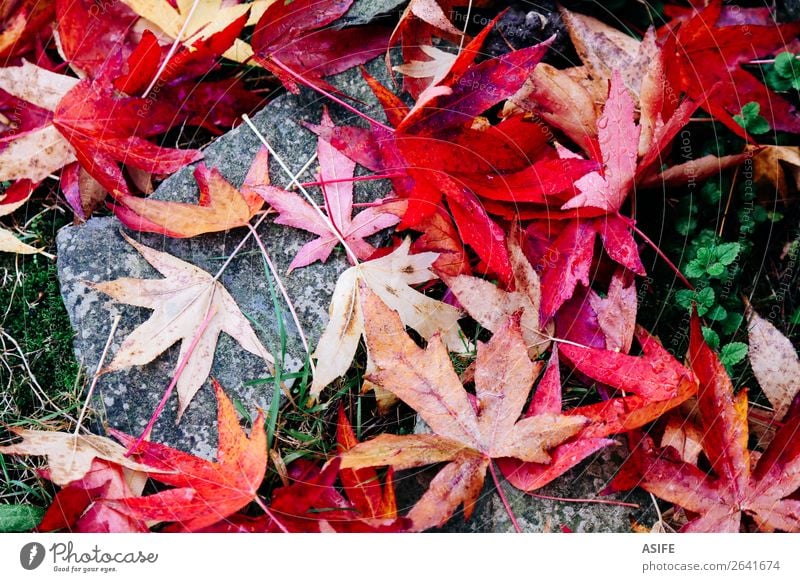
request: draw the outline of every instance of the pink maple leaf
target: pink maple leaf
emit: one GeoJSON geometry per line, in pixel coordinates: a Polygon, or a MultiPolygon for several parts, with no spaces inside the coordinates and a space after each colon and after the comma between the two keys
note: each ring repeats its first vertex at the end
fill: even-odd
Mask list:
{"type": "MultiPolygon", "coordinates": [[[[298,194],[272,186],[259,188],[259,194],[279,213],[275,223],[309,231],[319,237],[301,247],[289,267],[288,272],[308,265],[316,261],[325,262],[340,240],[332,226],[359,259],[368,259],[376,249],[364,239],[399,222],[402,212],[396,206],[406,204],[405,200],[391,198],[376,201],[375,205],[366,208],[353,217],[353,179],[356,163],[324,140],[319,138],[317,148],[320,170],[318,178],[324,198],[323,210],[327,216],[327,220],[298,194]]],[[[330,128],[334,125],[326,109],[322,115],[321,126],[330,128]]]]}

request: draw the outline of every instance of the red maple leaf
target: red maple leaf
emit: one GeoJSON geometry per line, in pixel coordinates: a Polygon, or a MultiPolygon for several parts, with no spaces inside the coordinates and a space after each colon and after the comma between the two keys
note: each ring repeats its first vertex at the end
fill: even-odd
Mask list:
{"type": "MultiPolygon", "coordinates": [[[[99,533],[148,532],[148,527],[144,521],[127,515],[108,504],[106,500],[130,497],[135,495],[130,486],[126,469],[110,462],[95,459],[92,463],[91,468],[82,479],[69,483],[57,492],[36,530],[44,532],[65,530],[74,533],[99,533]]],[[[45,478],[49,478],[49,470],[39,471],[45,478]]]]}
{"type": "MultiPolygon", "coordinates": [[[[373,468],[363,468],[359,469],[340,469],[339,476],[346,495],[355,510],[363,520],[387,520],[391,521],[397,519],[397,507],[393,483],[393,470],[390,468],[387,474],[385,487],[381,487],[377,471],[373,468]]],[[[356,446],[359,442],[343,408],[340,407],[338,416],[337,437],[339,453],[344,452],[356,446]]]]}
{"type": "Polygon", "coordinates": [[[140,17],[123,2],[115,2],[104,5],[99,10],[99,5],[92,0],[55,0],[56,11],[55,18],[58,25],[59,48],[65,59],[72,67],[85,75],[96,76],[101,73],[116,54],[120,54],[126,60],[135,49],[137,36],[134,26],[140,17]]]}
{"type": "Polygon", "coordinates": [[[316,86],[339,92],[321,78],[336,74],[377,57],[386,49],[389,30],[379,26],[360,27],[356,30],[327,28],[349,10],[354,0],[296,0],[290,3],[274,2],[268,7],[255,27],[252,39],[252,45],[255,52],[254,60],[276,75],[288,90],[298,93],[298,77],[316,86]]]}
{"type": "MultiPolygon", "coordinates": [[[[255,499],[266,469],[267,454],[263,415],[260,411],[254,422],[249,439],[239,425],[234,406],[215,380],[213,383],[218,403],[218,443],[217,462],[209,461],[159,444],[143,441],[135,451],[141,462],[153,469],[147,473],[152,479],[174,487],[151,495],[106,501],[115,509],[137,519],[160,522],[173,522],[169,529],[175,531],[195,531],[211,525],[231,515],[255,499]]],[[[111,434],[127,447],[136,443],[136,438],[112,429],[111,434]]]]}
{"type": "Polygon", "coordinates": [[[735,394],[731,380],[716,354],[709,348],[702,336],[699,318],[692,317],[688,361],[701,383],[697,401],[702,448],[710,467],[710,472],[682,460],[674,448],[657,449],[650,437],[643,438],[612,485],[613,491],[639,486],[665,500],[684,508],[690,515],[690,520],[681,530],[689,532],[737,532],[741,530],[743,514],[750,516],[759,530],[800,532],[800,501],[793,496],[800,486],[800,398],[796,398],[790,410],[769,446],[760,454],[748,449],[747,390],[735,394]]]}
{"type": "MultiPolygon", "coordinates": [[[[362,515],[354,509],[353,504],[340,494],[334,486],[339,473],[340,459],[336,458],[321,467],[311,461],[303,459],[295,461],[289,468],[290,484],[274,490],[267,515],[256,517],[238,514],[202,530],[203,532],[226,533],[335,533],[363,533],[400,532],[408,530],[411,524],[406,518],[374,519],[362,519],[362,515]]],[[[393,488],[391,481],[387,480],[386,488],[393,488]]]]}
{"type": "Polygon", "coordinates": [[[562,344],[553,354],[528,408],[526,416],[561,410],[562,398],[558,361],[558,351],[580,372],[622,393],[595,404],[585,405],[566,410],[564,414],[582,416],[589,419],[590,423],[567,442],[552,451],[552,460],[549,464],[525,463],[510,459],[503,459],[500,466],[509,482],[521,489],[529,491],[542,487],[599,449],[614,443],[607,436],[626,432],[645,425],[690,398],[697,391],[697,382],[692,373],[684,367],[641,328],[636,335],[643,351],[643,356],[632,356],[614,351],[562,344]]]}
{"type": "MultiPolygon", "coordinates": [[[[553,193],[572,188],[572,182],[598,166],[595,162],[583,160],[563,162],[556,168],[544,160],[557,158],[556,153],[547,143],[547,131],[540,125],[512,117],[495,126],[475,123],[478,116],[516,92],[545,53],[550,42],[474,63],[482,44],[494,25],[494,20],[455,59],[448,73],[438,85],[427,88],[412,109],[371,77],[366,77],[394,128],[375,123],[368,129],[352,127],[323,128],[311,126],[312,130],[356,161],[372,170],[402,177],[391,177],[395,192],[409,204],[399,228],[424,229],[430,217],[444,207],[451,216],[461,238],[482,259],[485,269],[497,275],[505,282],[510,281],[510,268],[504,230],[487,212],[487,205],[479,196],[487,182],[509,179],[535,184],[519,196],[542,196],[541,192],[553,193]],[[539,165],[531,161],[544,159],[539,165]]],[[[504,201],[516,204],[521,198],[513,197],[504,201]]]]}
{"type": "Polygon", "coordinates": [[[784,50],[788,41],[800,35],[800,23],[778,24],[755,24],[751,22],[732,24],[722,18],[722,0],[712,0],[706,7],[696,10],[690,20],[667,24],[664,34],[675,34],[674,53],[667,57],[667,75],[674,86],[702,104],[707,111],[737,134],[745,136],[744,130],[734,120],[732,116],[740,113],[743,104],[756,101],[764,112],[769,112],[769,125],[777,130],[800,133],[800,117],[792,104],[766,87],[755,75],[742,68],[743,64],[784,50]]]}
{"type": "MultiPolygon", "coordinates": [[[[324,531],[347,532],[398,532],[407,530],[411,525],[407,519],[398,517],[393,480],[391,468],[387,473],[383,487],[375,469],[340,469],[340,460],[338,456],[321,468],[313,462],[302,459],[294,462],[288,470],[292,483],[274,491],[267,515],[254,517],[238,514],[204,530],[222,533],[235,532],[317,532],[324,531]],[[337,476],[341,482],[344,496],[335,488],[337,476]]],[[[347,451],[359,443],[344,410],[340,408],[337,429],[337,438],[340,452],[347,451]]]]}
{"type": "Polygon", "coordinates": [[[242,114],[253,112],[263,99],[247,89],[241,79],[234,77],[211,81],[203,80],[212,72],[219,73],[220,56],[234,44],[246,23],[248,15],[244,14],[223,29],[211,36],[194,41],[190,47],[182,45],[171,55],[171,46],[161,46],[152,32],[145,30],[140,41],[126,57],[125,62],[118,58],[112,70],[104,70],[104,77],[113,78],[113,84],[116,89],[130,95],[143,95],[147,104],[140,110],[146,112],[148,121],[155,126],[154,134],[183,124],[202,127],[215,134],[220,134],[235,124],[242,114]]]}
{"type": "Polygon", "coordinates": [[[155,174],[170,174],[202,157],[200,151],[165,148],[152,144],[143,137],[157,133],[150,123],[143,123],[141,112],[147,110],[146,100],[141,98],[121,97],[103,82],[87,79],[81,81],[65,94],[54,111],[53,124],[75,150],[75,154],[81,166],[109,192],[118,191],[128,194],[129,190],[118,164],[122,163],[155,174]]]}

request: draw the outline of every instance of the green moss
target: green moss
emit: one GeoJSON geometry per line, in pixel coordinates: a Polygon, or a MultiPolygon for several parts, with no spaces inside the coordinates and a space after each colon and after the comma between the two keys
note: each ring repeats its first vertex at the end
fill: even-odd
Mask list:
{"type": "MultiPolygon", "coordinates": [[[[40,385],[55,402],[59,401],[62,394],[73,393],[79,367],[74,357],[72,342],[74,333],[60,295],[55,262],[43,256],[22,256],[0,253],[0,313],[2,330],[17,342],[31,371],[40,385]]],[[[15,405],[14,413],[26,417],[34,413],[37,405],[30,387],[31,380],[16,346],[6,338],[4,359],[7,366],[0,366],[0,385],[10,386],[10,396],[15,405]]],[[[28,230],[35,234],[39,244],[55,253],[55,234],[64,221],[60,214],[50,211],[33,220],[28,230]]],[[[3,411],[4,417],[13,411],[3,411]]]]}

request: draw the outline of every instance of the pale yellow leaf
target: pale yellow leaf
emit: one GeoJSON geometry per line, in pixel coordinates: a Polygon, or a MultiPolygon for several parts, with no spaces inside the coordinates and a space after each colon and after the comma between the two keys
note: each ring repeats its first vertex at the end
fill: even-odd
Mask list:
{"type": "Polygon", "coordinates": [[[158,251],[138,243],[123,234],[128,242],[154,267],[167,278],[161,279],[139,279],[125,278],[89,285],[120,302],[151,309],[153,313],[147,321],[135,329],[124,341],[111,362],[103,371],[108,372],[149,363],[177,342],[181,342],[178,363],[183,359],[209,313],[213,313],[208,324],[202,333],[177,383],[179,402],[178,419],[182,415],[189,403],[209,375],[220,333],[225,332],[233,338],[246,350],[272,364],[273,359],[260,342],[250,324],[226,289],[208,273],[167,253],[158,251]]]}
{"type": "Polygon", "coordinates": [[[427,61],[419,61],[413,60],[409,62],[393,67],[394,70],[409,77],[422,79],[426,78],[430,78],[429,86],[437,85],[447,75],[456,59],[457,55],[428,45],[420,47],[420,50],[431,59],[427,61]]]}
{"type": "Polygon", "coordinates": [[[39,182],[68,164],[76,161],[73,148],[54,126],[47,125],[40,128],[15,136],[0,153],[0,181],[10,180],[29,179],[35,182],[39,182]]]}
{"type": "MultiPolygon", "coordinates": [[[[141,17],[154,24],[172,41],[178,38],[182,28],[186,25],[181,41],[187,46],[198,40],[205,39],[222,30],[239,18],[249,10],[248,26],[255,25],[268,7],[277,0],[259,0],[249,3],[233,4],[227,3],[223,6],[223,0],[197,0],[197,5],[192,13],[195,0],[177,0],[177,11],[165,0],[121,0],[141,17]]],[[[233,47],[226,52],[223,56],[243,63],[254,54],[250,45],[238,39],[233,47]]]]}
{"type": "Polygon", "coordinates": [[[44,255],[52,258],[52,256],[21,241],[15,237],[12,233],[7,230],[0,228],[0,251],[19,254],[34,254],[41,253],[44,255]]]}
{"type": "Polygon", "coordinates": [[[352,267],[343,273],[337,282],[330,304],[330,320],[319,341],[314,356],[317,362],[311,390],[312,397],[317,398],[323,388],[348,370],[357,349],[364,327],[359,305],[359,284],[361,280],[390,307],[398,312],[404,323],[415,330],[426,339],[439,332],[450,351],[465,352],[469,347],[461,337],[458,319],[462,316],[458,309],[420,293],[411,287],[436,278],[430,267],[439,255],[431,252],[409,255],[410,239],[406,239],[404,243],[389,255],[352,267]]]}
{"type": "Polygon", "coordinates": [[[0,89],[18,98],[53,112],[64,95],[78,83],[79,79],[59,74],[37,66],[24,60],[22,66],[0,68],[0,89]]]}
{"type": "Polygon", "coordinates": [[[775,417],[778,421],[783,418],[794,398],[800,391],[800,360],[792,342],[771,323],[762,317],[752,309],[748,309],[749,355],[752,370],[762,389],[772,405],[775,412],[775,417]]]}
{"type": "Polygon", "coordinates": [[[127,449],[106,437],[95,435],[77,435],[70,433],[21,429],[11,428],[12,432],[24,440],[18,443],[0,447],[0,454],[31,455],[47,456],[48,465],[50,472],[50,480],[61,486],[82,478],[89,470],[94,459],[101,459],[134,471],[149,471],[149,467],[135,462],[125,455],[127,449]]]}

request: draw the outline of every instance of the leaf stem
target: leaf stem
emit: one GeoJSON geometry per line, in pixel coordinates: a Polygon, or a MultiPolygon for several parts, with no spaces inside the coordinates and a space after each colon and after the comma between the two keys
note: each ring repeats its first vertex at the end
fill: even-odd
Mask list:
{"type": "Polygon", "coordinates": [[[473,6],[473,0],[470,0],[467,9],[464,25],[461,36],[458,49],[458,53],[460,54],[463,48],[466,36],[466,33],[469,23],[473,6]]]}
{"type": "Polygon", "coordinates": [[[121,315],[117,314],[113,319],[111,329],[102,352],[85,399],[84,404],[79,414],[75,429],[73,434],[78,435],[81,425],[86,413],[100,375],[118,325],[121,319],[121,315]]]}
{"type": "Polygon", "coordinates": [[[252,235],[254,231],[266,218],[268,214],[267,213],[263,213],[256,222],[255,225],[247,225],[250,230],[241,240],[234,249],[214,276],[212,281],[218,281],[225,270],[236,256],[241,249],[252,235]]]}
{"type": "MultiPolygon", "coordinates": [[[[775,60],[775,58],[770,58],[772,59],[762,59],[752,60],[745,63],[744,64],[754,65],[767,64],[774,64],[775,60]]],[[[800,56],[795,55],[793,59],[800,60],[800,56]]]]}
{"type": "Polygon", "coordinates": [[[514,514],[503,489],[494,466],[494,463],[490,458],[489,463],[489,467],[491,475],[495,485],[495,487],[516,532],[517,533],[522,533],[522,530],[514,514]]]}
{"type": "MultiPolygon", "coordinates": [[[[308,202],[316,211],[329,229],[336,237],[343,246],[353,264],[357,266],[360,264],[358,257],[339,232],[329,217],[321,211],[319,207],[304,187],[295,181],[301,192],[308,202]]],[[[264,135],[258,129],[254,124],[248,115],[244,114],[242,118],[267,149],[276,160],[287,175],[292,176],[292,173],[286,164],[269,143],[264,135]]]]}
{"type": "Polygon", "coordinates": [[[344,108],[369,122],[382,128],[383,129],[392,133],[396,130],[393,128],[374,119],[345,102],[331,93],[319,87],[309,80],[283,63],[281,60],[273,56],[270,59],[277,67],[289,74],[302,84],[315,91],[327,97],[344,108]]]}
{"type": "MultiPolygon", "coordinates": [[[[291,299],[286,289],[281,280],[273,262],[263,242],[253,226],[248,224],[248,226],[262,254],[262,255],[270,270],[278,288],[287,304],[305,350],[310,357],[311,355],[310,347],[296,311],[291,299]]],[[[312,372],[316,371],[313,362],[310,358],[312,372]]]]}
{"type": "Polygon", "coordinates": [[[695,287],[691,284],[676,266],[658,246],[642,231],[636,226],[635,222],[630,218],[617,213],[618,217],[627,223],[630,228],[643,239],[645,243],[653,249],[658,255],[670,268],[676,275],[681,282],[689,289],[694,291],[695,287]]]}
{"type": "Polygon", "coordinates": [[[126,451],[125,456],[129,456],[137,450],[142,443],[149,435],[156,421],[159,417],[164,408],[189,360],[206,329],[217,312],[217,307],[213,304],[198,328],[186,352],[180,361],[178,365],[171,381],[149,421],[147,425],[131,447],[126,451]]]}

